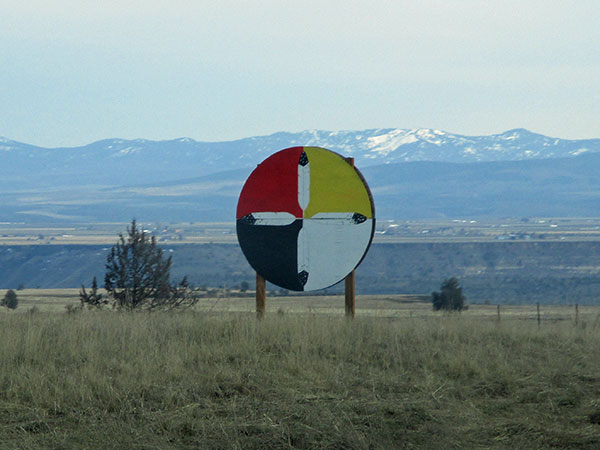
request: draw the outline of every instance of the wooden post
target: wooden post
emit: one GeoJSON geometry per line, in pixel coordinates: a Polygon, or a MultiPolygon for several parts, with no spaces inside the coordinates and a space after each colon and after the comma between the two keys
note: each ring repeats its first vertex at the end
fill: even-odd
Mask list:
{"type": "Polygon", "coordinates": [[[353,270],[345,279],[345,313],[348,318],[354,318],[355,314],[355,273],[353,270]]]}
{"type": "MultiPolygon", "coordinates": [[[[354,318],[355,314],[355,271],[352,271],[345,279],[345,313],[348,318],[354,318]]],[[[344,159],[354,168],[354,157],[348,157],[344,159]]]]}
{"type": "Polygon", "coordinates": [[[499,322],[501,319],[501,314],[500,310],[501,312],[500,304],[498,304],[497,307],[497,318],[499,322]]]}
{"type": "Polygon", "coordinates": [[[575,304],[575,325],[579,324],[578,323],[579,313],[578,304],[575,304]]]}
{"type": "Polygon", "coordinates": [[[256,310],[257,318],[262,319],[264,315],[266,308],[266,282],[264,278],[257,272],[256,277],[256,310]]]}
{"type": "Polygon", "coordinates": [[[537,319],[538,327],[539,327],[541,323],[540,308],[540,304],[541,303],[537,302],[537,319]]]}

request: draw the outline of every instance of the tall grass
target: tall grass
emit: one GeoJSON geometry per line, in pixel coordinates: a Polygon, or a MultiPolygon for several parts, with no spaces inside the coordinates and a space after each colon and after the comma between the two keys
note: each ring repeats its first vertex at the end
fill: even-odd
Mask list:
{"type": "Polygon", "coordinates": [[[600,448],[600,425],[593,422],[600,413],[600,328],[592,324],[577,327],[567,321],[552,323],[539,329],[533,321],[504,320],[500,323],[457,315],[401,320],[359,317],[354,321],[312,314],[270,315],[260,323],[251,315],[85,313],[73,314],[0,314],[0,449],[9,448],[535,448],[600,448]]]}

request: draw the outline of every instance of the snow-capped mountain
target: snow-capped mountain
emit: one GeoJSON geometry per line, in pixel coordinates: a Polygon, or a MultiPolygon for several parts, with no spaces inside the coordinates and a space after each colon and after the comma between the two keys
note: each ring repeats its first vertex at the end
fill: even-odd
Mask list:
{"type": "Polygon", "coordinates": [[[553,138],[533,133],[524,129],[516,129],[489,136],[465,136],[432,129],[375,129],[358,132],[354,131],[326,132],[322,131],[307,131],[298,133],[298,137],[288,134],[290,142],[321,146],[335,150],[349,156],[353,156],[365,166],[387,163],[421,161],[466,162],[503,161],[552,158],[574,156],[587,152],[600,151],[600,139],[586,140],[568,140],[553,138]]]}
{"type": "Polygon", "coordinates": [[[355,158],[356,165],[360,168],[383,164],[419,161],[462,162],[507,161],[569,157],[588,152],[600,152],[600,139],[582,140],[569,140],[547,137],[521,128],[490,136],[465,136],[432,129],[371,129],[360,131],[305,131],[297,133],[280,132],[267,136],[253,137],[227,142],[202,142],[187,138],[164,141],[108,139],[80,147],[62,148],[44,148],[0,138],[0,183],[35,185],[105,185],[110,186],[148,182],[158,182],[205,175],[231,169],[251,168],[277,150],[296,145],[324,147],[355,158]]]}
{"type": "Polygon", "coordinates": [[[355,164],[362,171],[372,190],[379,217],[390,218],[413,217],[448,217],[456,215],[488,216],[561,215],[600,216],[598,196],[600,184],[597,174],[600,163],[600,139],[584,140],[567,140],[548,137],[520,129],[489,136],[464,136],[431,129],[373,129],[361,131],[306,131],[298,133],[282,133],[227,142],[200,142],[187,138],[164,141],[109,139],[74,148],[41,148],[0,137],[0,221],[129,221],[133,216],[143,220],[196,221],[231,220],[242,184],[254,167],[272,153],[290,146],[321,146],[355,158],[355,164]]]}

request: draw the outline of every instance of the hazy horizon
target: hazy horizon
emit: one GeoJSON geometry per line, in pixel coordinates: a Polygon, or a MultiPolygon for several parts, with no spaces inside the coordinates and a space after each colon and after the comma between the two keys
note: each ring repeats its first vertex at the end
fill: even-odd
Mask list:
{"type": "MultiPolygon", "coordinates": [[[[243,141],[247,139],[261,138],[265,138],[282,133],[294,134],[319,132],[336,134],[339,133],[359,133],[374,130],[379,130],[383,131],[390,130],[405,130],[409,132],[424,130],[428,130],[445,133],[449,136],[463,136],[467,138],[473,137],[474,138],[498,136],[514,130],[525,130],[535,135],[539,135],[548,138],[566,141],[600,140],[600,137],[596,137],[579,139],[567,139],[560,136],[547,136],[532,130],[525,129],[521,127],[514,129],[479,135],[464,135],[459,133],[455,133],[450,130],[440,130],[429,128],[415,128],[411,129],[403,128],[377,128],[357,130],[319,130],[315,129],[296,132],[285,130],[276,131],[272,133],[260,135],[246,136],[238,138],[223,140],[203,140],[197,139],[187,136],[181,136],[165,139],[150,139],[143,137],[124,138],[120,136],[109,136],[96,140],[79,144],[60,146],[45,146],[17,140],[7,136],[0,135],[0,144],[5,139],[23,144],[35,146],[41,148],[75,148],[82,147],[104,141],[124,141],[128,142],[137,141],[160,142],[183,141],[189,140],[200,143],[211,144],[216,144],[239,141],[243,141]]],[[[382,133],[383,136],[388,133],[382,133]]]]}
{"type": "Polygon", "coordinates": [[[7,0],[0,7],[4,25],[0,31],[0,136],[45,147],[79,146],[105,138],[164,140],[187,137],[200,141],[227,141],[281,131],[324,130],[359,130],[377,128],[433,128],[463,135],[490,135],[517,128],[569,140],[600,137],[600,83],[600,36],[595,19],[598,8],[594,1],[581,1],[571,4],[555,1],[506,2],[454,1],[401,2],[379,1],[345,1],[288,3],[275,1],[161,2],[156,0],[116,3],[61,0],[20,2],[7,0]]]}

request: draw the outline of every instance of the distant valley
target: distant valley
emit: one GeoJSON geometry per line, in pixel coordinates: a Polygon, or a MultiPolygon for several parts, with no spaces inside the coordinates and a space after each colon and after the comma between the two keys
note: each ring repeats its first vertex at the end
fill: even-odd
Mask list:
{"type": "Polygon", "coordinates": [[[598,216],[600,211],[600,182],[597,175],[600,164],[600,139],[584,140],[567,140],[548,137],[520,129],[489,136],[465,136],[429,129],[380,129],[359,131],[281,133],[229,142],[206,143],[185,138],[167,141],[109,139],[81,147],[48,149],[0,138],[0,222],[102,222],[127,221],[134,217],[147,221],[232,221],[238,196],[244,181],[256,164],[277,150],[296,145],[321,146],[355,158],[356,165],[363,173],[373,192],[378,218],[384,219],[576,216],[598,216]]]}
{"type": "MultiPolygon", "coordinates": [[[[484,302],[518,304],[538,302],[545,304],[595,304],[600,283],[600,242],[502,242],[374,244],[356,273],[358,294],[414,294],[429,295],[447,277],[456,276],[461,280],[465,294],[471,304],[484,302]]],[[[18,288],[21,284],[28,288],[77,288],[83,283],[89,286],[93,276],[103,280],[106,257],[109,247],[98,245],[17,245],[13,246],[0,246],[0,288],[18,288]]],[[[179,280],[185,275],[197,286],[237,288],[244,280],[253,287],[255,274],[246,261],[238,245],[224,244],[184,244],[166,247],[173,259],[173,280],[179,280]]],[[[326,291],[339,294],[343,289],[343,282],[326,291]]],[[[270,291],[280,289],[268,283],[270,291]]]]}

